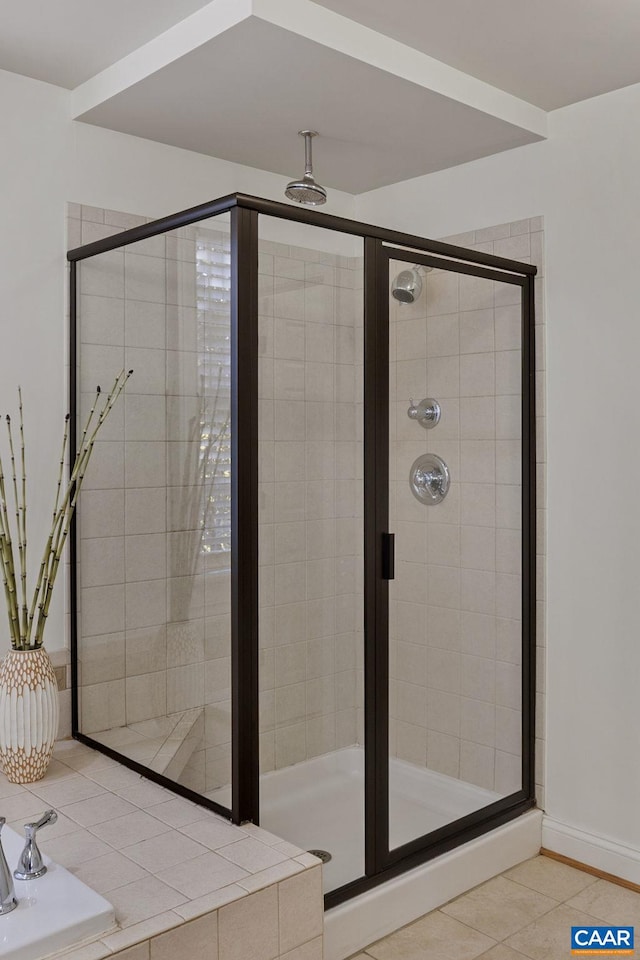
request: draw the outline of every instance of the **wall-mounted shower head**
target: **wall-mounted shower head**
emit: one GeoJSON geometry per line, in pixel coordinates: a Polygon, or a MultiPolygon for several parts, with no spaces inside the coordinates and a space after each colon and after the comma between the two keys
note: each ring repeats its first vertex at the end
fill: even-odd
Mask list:
{"type": "Polygon", "coordinates": [[[317,183],[313,177],[312,160],[312,147],[311,142],[313,137],[318,136],[317,132],[308,130],[300,130],[299,135],[305,138],[305,171],[302,179],[289,182],[285,190],[285,195],[290,199],[303,204],[312,205],[320,205],[325,203],[327,198],[327,190],[317,183]]]}
{"type": "Polygon", "coordinates": [[[432,268],[427,266],[416,265],[408,269],[400,271],[393,280],[391,286],[391,293],[394,298],[401,303],[412,303],[420,297],[422,290],[422,280],[419,271],[430,272],[432,268]]]}

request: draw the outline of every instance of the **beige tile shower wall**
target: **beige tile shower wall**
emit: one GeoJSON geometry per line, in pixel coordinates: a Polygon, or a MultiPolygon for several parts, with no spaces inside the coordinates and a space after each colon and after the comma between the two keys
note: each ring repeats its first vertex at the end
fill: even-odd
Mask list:
{"type": "MultiPolygon", "coordinates": [[[[91,735],[110,730],[110,746],[125,745],[129,726],[147,734],[134,758],[149,763],[154,730],[165,717],[179,718],[186,710],[201,709],[207,738],[195,751],[181,781],[199,791],[229,783],[230,697],[229,588],[228,557],[205,556],[200,549],[199,510],[200,488],[196,486],[200,441],[197,424],[211,402],[202,386],[202,345],[198,339],[202,325],[212,322],[205,309],[197,310],[196,269],[196,235],[229,245],[226,234],[197,227],[153,238],[84,262],[80,266],[80,381],[82,416],[90,409],[96,383],[106,387],[122,367],[135,370],[124,394],[101,433],[81,497],[79,587],[81,626],[79,647],[82,731],[91,735]]],[[[143,218],[83,206],[79,222],[70,220],[77,246],[145,222],[143,218]]],[[[220,403],[228,405],[228,389],[221,388],[220,403]]]]}
{"type": "MultiPolygon", "coordinates": [[[[426,293],[413,305],[392,304],[391,317],[391,508],[397,534],[396,579],[391,588],[391,754],[503,794],[520,787],[520,422],[520,333],[519,288],[455,274],[437,270],[426,277],[426,293]],[[449,465],[453,480],[446,501],[428,508],[414,500],[407,481],[414,458],[427,451],[439,454],[449,465]],[[428,433],[406,416],[409,400],[435,397],[443,407],[441,422],[428,433]]],[[[539,677],[543,676],[544,636],[544,342],[542,220],[537,219],[499,226],[448,239],[463,246],[539,265],[536,296],[538,472],[538,645],[539,677]]],[[[544,689],[538,680],[536,783],[542,800],[544,689]]]]}
{"type": "Polygon", "coordinates": [[[266,242],[260,244],[259,426],[260,444],[260,751],[262,772],[286,766],[357,742],[362,693],[362,261],[314,250],[266,242]]]}

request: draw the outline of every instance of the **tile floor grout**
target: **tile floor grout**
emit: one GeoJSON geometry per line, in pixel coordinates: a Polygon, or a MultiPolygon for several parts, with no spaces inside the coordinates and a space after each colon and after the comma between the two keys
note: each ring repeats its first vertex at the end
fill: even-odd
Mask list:
{"type": "Polygon", "coordinates": [[[433,960],[558,960],[571,957],[570,930],[572,923],[597,926],[609,923],[616,925],[640,924],[640,894],[549,857],[539,855],[470,890],[384,938],[364,948],[350,960],[433,960]]]}

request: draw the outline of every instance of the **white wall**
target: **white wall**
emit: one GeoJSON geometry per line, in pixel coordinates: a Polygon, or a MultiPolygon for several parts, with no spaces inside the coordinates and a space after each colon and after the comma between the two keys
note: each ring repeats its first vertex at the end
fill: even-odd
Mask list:
{"type": "MultiPolygon", "coordinates": [[[[65,91],[0,71],[0,126],[4,147],[0,152],[0,318],[2,334],[0,342],[0,413],[17,414],[17,386],[23,387],[27,438],[27,468],[30,479],[28,545],[32,571],[35,575],[48,531],[55,490],[56,462],[60,455],[65,408],[64,261],[64,204],[67,178],[71,161],[65,91]]],[[[62,614],[64,597],[58,585],[47,631],[46,644],[55,648],[63,645],[62,614]]],[[[0,650],[9,644],[4,602],[0,608],[0,650]]],[[[7,468],[4,422],[0,436],[3,460],[7,468]]]]}
{"type": "MultiPolygon", "coordinates": [[[[640,108],[640,86],[633,86],[551,114],[550,140],[364,195],[356,200],[356,217],[435,237],[540,214],[544,215],[546,236],[548,476],[548,619],[546,805],[550,817],[599,838],[612,838],[630,848],[625,864],[616,870],[640,882],[640,766],[638,759],[640,720],[640,607],[638,603],[640,516],[638,505],[640,462],[638,391],[640,336],[638,290],[640,133],[634,119],[640,108]]],[[[596,863],[600,853],[588,844],[571,849],[596,863]]]]}
{"type": "MultiPolygon", "coordinates": [[[[0,342],[0,413],[17,413],[17,386],[23,386],[30,484],[28,497],[30,568],[34,577],[48,534],[67,399],[65,299],[65,202],[70,201],[150,216],[159,217],[237,191],[283,200],[284,177],[69,120],[69,91],[0,70],[0,122],[3,144],[0,156],[0,297],[2,338],[0,342]]],[[[65,585],[62,577],[56,588],[45,640],[48,649],[65,647],[64,601],[65,585]]],[[[352,216],[352,196],[332,190],[326,212],[352,216]]],[[[8,634],[3,606],[0,615],[0,651],[7,644],[8,634]]]]}

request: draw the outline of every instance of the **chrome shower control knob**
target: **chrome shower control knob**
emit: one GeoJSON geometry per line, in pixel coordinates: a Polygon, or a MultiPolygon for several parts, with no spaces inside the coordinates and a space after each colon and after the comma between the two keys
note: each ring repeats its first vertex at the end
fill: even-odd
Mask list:
{"type": "Polygon", "coordinates": [[[409,480],[412,493],[421,503],[428,505],[434,505],[442,502],[448,492],[450,483],[450,475],[447,465],[441,458],[434,454],[425,454],[415,460],[411,468],[409,480]]]}
{"type": "Polygon", "coordinates": [[[435,399],[427,398],[422,400],[416,405],[412,398],[407,413],[409,418],[416,420],[426,429],[432,428],[439,422],[441,415],[441,407],[435,399]]]}

